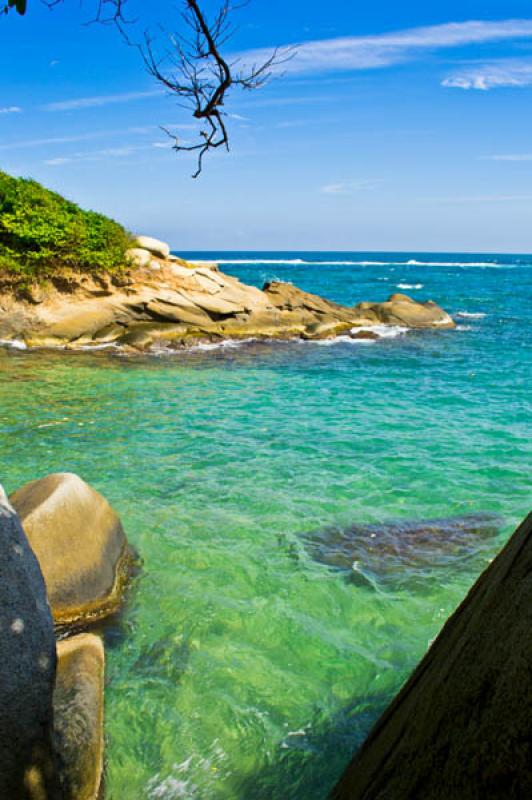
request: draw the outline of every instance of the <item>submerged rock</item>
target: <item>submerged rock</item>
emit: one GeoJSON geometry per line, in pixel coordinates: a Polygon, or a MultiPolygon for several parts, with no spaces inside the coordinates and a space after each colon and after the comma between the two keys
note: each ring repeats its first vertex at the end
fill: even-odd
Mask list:
{"type": "Polygon", "coordinates": [[[532,738],[530,734],[532,705],[532,513],[521,525],[498,556],[484,572],[456,612],[450,618],[418,667],[380,719],[331,794],[331,800],[446,800],[454,797],[472,800],[517,800],[532,797],[532,738]]]}
{"type": "Polygon", "coordinates": [[[57,648],[58,661],[57,678],[53,700],[55,720],[55,743],[59,758],[61,781],[64,793],[64,800],[97,800],[102,777],[104,744],[103,740],[104,696],[104,649],[100,637],[90,634],[82,634],[59,642],[57,648]]]}
{"type": "Polygon", "coordinates": [[[24,785],[29,775],[38,770],[42,776],[40,784],[48,799],[59,797],[53,783],[51,739],[52,721],[52,700],[56,663],[55,639],[52,618],[46,596],[44,580],[38,563],[29,545],[19,520],[0,485],[0,763],[0,797],[6,800],[21,800],[26,797],[24,785]]]}
{"type": "Polygon", "coordinates": [[[27,484],[11,495],[10,500],[20,517],[29,541],[42,569],[54,620],[58,624],[64,625],[100,618],[113,612],[119,606],[132,556],[120,520],[107,501],[79,477],[70,473],[57,473],[27,484]]]}
{"type": "Polygon", "coordinates": [[[362,582],[399,585],[403,583],[422,583],[431,579],[433,568],[456,567],[462,562],[467,563],[470,558],[478,554],[484,540],[491,540],[498,532],[501,522],[500,518],[491,514],[477,514],[424,521],[401,521],[370,525],[354,525],[346,528],[332,527],[306,534],[304,538],[307,550],[316,561],[343,571],[353,580],[362,582]]]}

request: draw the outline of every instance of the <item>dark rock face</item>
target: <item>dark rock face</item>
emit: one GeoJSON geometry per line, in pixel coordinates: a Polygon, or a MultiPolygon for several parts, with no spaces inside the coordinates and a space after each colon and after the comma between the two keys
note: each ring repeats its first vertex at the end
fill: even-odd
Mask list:
{"type": "Polygon", "coordinates": [[[58,797],[52,786],[46,786],[51,769],[50,739],[52,723],[52,697],[56,666],[56,652],[53,622],[47,600],[43,576],[16,514],[8,502],[0,485],[0,769],[0,797],[6,800],[18,800],[27,796],[24,786],[26,773],[35,768],[41,773],[40,783],[48,798],[58,797]]]}
{"type": "Polygon", "coordinates": [[[523,800],[532,796],[532,513],[522,524],[499,555],[484,572],[461,605],[449,620],[416,670],[381,718],[331,794],[331,800],[486,800],[523,800]]]}
{"type": "Polygon", "coordinates": [[[307,549],[315,560],[343,571],[354,581],[398,586],[404,583],[421,585],[431,578],[433,569],[458,566],[469,562],[470,558],[477,555],[480,549],[497,534],[501,521],[496,515],[479,514],[433,520],[393,522],[374,525],[356,525],[345,528],[330,528],[308,534],[304,538],[307,549]]]}

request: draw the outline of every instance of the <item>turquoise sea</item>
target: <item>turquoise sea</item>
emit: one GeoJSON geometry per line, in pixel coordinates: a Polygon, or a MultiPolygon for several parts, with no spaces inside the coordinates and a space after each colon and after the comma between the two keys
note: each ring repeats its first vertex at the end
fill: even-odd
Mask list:
{"type": "Polygon", "coordinates": [[[111,351],[76,354],[0,349],[1,479],[8,490],[53,471],[76,471],[110,499],[144,562],[123,615],[105,630],[107,645],[106,731],[107,743],[106,800],[323,800],[353,752],[477,576],[530,509],[530,419],[532,256],[389,253],[180,253],[189,258],[220,259],[222,269],[256,285],[277,277],[342,303],[384,299],[397,290],[442,304],[458,321],[457,331],[400,332],[375,342],[299,343],[248,343],[167,355],[126,357],[111,351]],[[448,517],[489,511],[502,517],[499,533],[470,541],[465,551],[446,551],[407,565],[386,553],[387,574],[357,561],[358,580],[314,559],[307,543],[326,528],[448,517]]]}

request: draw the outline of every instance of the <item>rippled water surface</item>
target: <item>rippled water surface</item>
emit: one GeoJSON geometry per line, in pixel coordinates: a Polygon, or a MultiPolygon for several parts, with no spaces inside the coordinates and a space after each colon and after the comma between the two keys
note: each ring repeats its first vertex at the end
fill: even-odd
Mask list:
{"type": "Polygon", "coordinates": [[[529,435],[531,259],[499,256],[332,254],[223,254],[224,269],[260,286],[265,279],[280,278],[344,303],[384,299],[394,290],[437,301],[457,317],[458,330],[410,333],[373,342],[254,344],[170,356],[126,358],[106,351],[92,354],[34,353],[0,350],[2,479],[8,490],[51,471],[75,470],[112,501],[144,563],[122,619],[107,632],[107,800],[197,798],[201,800],[308,800],[324,798],[353,751],[473,581],[529,508],[530,439],[529,435]],[[457,561],[452,552],[434,566],[423,562],[424,581],[391,580],[353,581],[312,557],[305,543],[314,530],[493,511],[504,519],[499,534],[474,544],[457,561]]]}

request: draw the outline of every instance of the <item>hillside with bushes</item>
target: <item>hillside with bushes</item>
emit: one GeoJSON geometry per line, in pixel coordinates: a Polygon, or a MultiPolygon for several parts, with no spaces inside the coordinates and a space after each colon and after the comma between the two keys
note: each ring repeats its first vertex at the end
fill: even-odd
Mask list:
{"type": "Polygon", "coordinates": [[[125,253],[130,245],[131,238],[128,232],[117,222],[99,213],[82,209],[77,205],[31,179],[16,178],[0,171],[0,275],[14,281],[38,281],[73,270],[92,274],[100,272],[116,273],[125,265],[125,253]]]}

